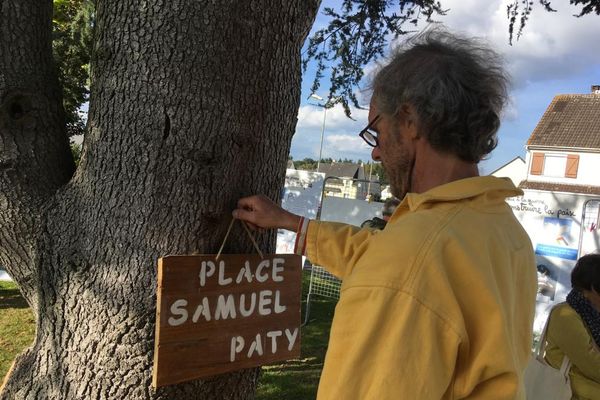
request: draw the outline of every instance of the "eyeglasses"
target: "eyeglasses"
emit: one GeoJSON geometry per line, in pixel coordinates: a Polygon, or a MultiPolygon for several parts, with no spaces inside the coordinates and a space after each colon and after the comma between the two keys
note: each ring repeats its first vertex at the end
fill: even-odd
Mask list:
{"type": "Polygon", "coordinates": [[[371,129],[381,116],[378,114],[359,134],[359,135],[369,146],[373,147],[377,147],[379,145],[377,133],[371,129]]]}

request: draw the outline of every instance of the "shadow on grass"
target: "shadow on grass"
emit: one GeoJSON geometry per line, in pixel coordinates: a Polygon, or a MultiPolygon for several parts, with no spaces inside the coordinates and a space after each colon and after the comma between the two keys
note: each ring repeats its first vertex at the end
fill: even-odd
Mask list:
{"type": "MultiPolygon", "coordinates": [[[[301,329],[301,358],[263,367],[256,395],[256,400],[311,400],[316,398],[317,389],[329,338],[329,332],[337,299],[315,296],[311,301],[311,306],[309,323],[301,329]]],[[[35,321],[30,311],[22,310],[28,308],[26,301],[22,298],[16,285],[11,282],[0,282],[0,317],[4,318],[0,324],[0,383],[15,356],[25,347],[31,344],[35,331],[35,321]],[[9,326],[12,320],[14,326],[9,326]]],[[[303,280],[304,293],[303,298],[305,299],[308,286],[308,281],[305,276],[303,280]]],[[[301,309],[305,311],[305,302],[301,309]]]]}
{"type": "Polygon", "coordinates": [[[20,309],[27,308],[30,306],[28,304],[22,296],[16,284],[9,282],[0,282],[0,309],[7,309],[11,308],[20,309]]]}
{"type": "Polygon", "coordinates": [[[35,319],[25,300],[21,296],[17,285],[11,282],[0,281],[0,383],[3,381],[4,377],[16,356],[32,343],[35,333],[35,319]]]}
{"type": "MultiPolygon", "coordinates": [[[[311,300],[310,316],[308,325],[302,327],[301,338],[301,358],[289,360],[278,364],[263,366],[262,373],[256,395],[256,400],[311,400],[316,398],[318,384],[328,343],[331,324],[337,299],[315,296],[311,300]]],[[[307,286],[308,282],[306,277],[303,281],[304,285],[304,299],[306,298],[307,286]]],[[[301,309],[306,310],[304,301],[301,309]]]]}

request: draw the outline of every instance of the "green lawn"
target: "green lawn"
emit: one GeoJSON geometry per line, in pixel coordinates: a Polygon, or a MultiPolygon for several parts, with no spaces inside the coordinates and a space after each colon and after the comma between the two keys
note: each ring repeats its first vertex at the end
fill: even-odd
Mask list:
{"type": "MultiPolygon", "coordinates": [[[[263,367],[263,373],[259,383],[256,399],[261,400],[278,400],[282,399],[293,400],[315,399],[317,388],[329,337],[329,332],[335,304],[332,299],[320,297],[314,297],[311,301],[310,318],[309,323],[302,328],[301,345],[301,358],[280,364],[263,367]]],[[[305,305],[303,302],[303,312],[305,305]]]]}
{"type": "MultiPolygon", "coordinates": [[[[313,297],[311,304],[310,319],[308,324],[302,328],[301,341],[301,358],[278,364],[263,367],[263,372],[258,386],[256,399],[261,400],[310,400],[315,399],[319,379],[328,342],[330,325],[335,305],[334,299],[320,297],[313,297]]],[[[17,287],[14,283],[0,281],[0,383],[2,382],[16,355],[32,343],[35,331],[35,323],[31,312],[27,304],[21,296],[17,287]]],[[[303,280],[303,300],[308,290],[309,273],[305,272],[303,280]]],[[[305,308],[304,302],[302,308],[303,312],[305,308]]]]}
{"type": "Polygon", "coordinates": [[[19,290],[15,284],[11,282],[0,281],[0,383],[2,382],[16,355],[31,344],[33,340],[35,332],[35,323],[33,315],[27,304],[20,294],[19,290]]]}

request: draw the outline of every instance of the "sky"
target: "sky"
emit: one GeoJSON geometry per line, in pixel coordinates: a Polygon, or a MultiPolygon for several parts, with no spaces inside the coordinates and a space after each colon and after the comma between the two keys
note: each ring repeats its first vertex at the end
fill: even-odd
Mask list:
{"type": "MultiPolygon", "coordinates": [[[[435,20],[440,22],[452,32],[483,38],[504,57],[506,67],[512,78],[509,104],[505,110],[498,135],[499,143],[493,153],[480,163],[481,173],[488,174],[519,156],[524,158],[526,141],[554,96],[560,94],[590,94],[591,85],[600,83],[600,17],[594,14],[579,18],[573,17],[579,11],[565,0],[553,0],[552,5],[559,12],[551,13],[544,11],[537,2],[522,37],[511,46],[508,42],[508,20],[506,16],[506,0],[440,0],[444,9],[448,9],[447,16],[436,16],[435,20]]],[[[346,158],[365,161],[370,160],[370,149],[356,134],[366,125],[368,110],[352,110],[354,121],[346,117],[342,108],[338,106],[327,111],[322,152],[322,158],[346,158]]],[[[312,78],[309,70],[302,82],[302,102],[299,110],[297,126],[290,153],[294,160],[309,158],[318,159],[323,119],[323,108],[316,106],[314,100],[308,100],[312,78]]],[[[327,22],[320,12],[313,31],[327,22]]],[[[365,93],[360,96],[361,104],[369,105],[369,94],[365,93]]],[[[336,7],[341,1],[324,1],[323,6],[336,7]]],[[[325,83],[318,94],[323,97],[327,96],[325,83]]],[[[422,29],[427,25],[422,22],[416,29],[422,29]]]]}

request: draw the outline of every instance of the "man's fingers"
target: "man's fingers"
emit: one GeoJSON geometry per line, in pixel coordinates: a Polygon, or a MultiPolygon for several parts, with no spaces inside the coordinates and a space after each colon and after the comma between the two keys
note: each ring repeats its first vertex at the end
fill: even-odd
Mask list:
{"type": "Polygon", "coordinates": [[[253,225],[255,225],[255,216],[253,211],[249,211],[243,208],[240,208],[233,210],[232,215],[234,218],[242,220],[247,222],[253,225]]]}
{"type": "Polygon", "coordinates": [[[285,211],[278,205],[264,195],[257,195],[243,198],[238,200],[237,208],[232,213],[233,217],[247,222],[253,225],[256,229],[265,228],[277,228],[286,227],[290,224],[284,223],[287,216],[292,214],[285,211]]]}
{"type": "Polygon", "coordinates": [[[254,224],[249,222],[245,222],[245,223],[251,230],[256,231],[262,232],[263,230],[263,229],[258,227],[258,226],[254,224]]]}
{"type": "Polygon", "coordinates": [[[247,197],[239,199],[237,205],[238,208],[248,209],[252,209],[253,208],[252,204],[254,203],[253,198],[256,196],[250,196],[252,197],[247,197]]]}
{"type": "Polygon", "coordinates": [[[263,195],[255,195],[253,196],[245,197],[238,200],[238,208],[250,209],[251,210],[259,209],[267,204],[272,203],[272,201],[263,195]]]}

